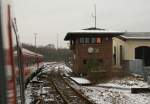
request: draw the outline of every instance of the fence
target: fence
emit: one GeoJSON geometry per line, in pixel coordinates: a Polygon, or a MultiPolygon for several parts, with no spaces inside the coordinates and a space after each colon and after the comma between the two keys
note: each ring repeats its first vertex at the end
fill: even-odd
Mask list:
{"type": "Polygon", "coordinates": [[[150,85],[150,67],[144,67],[144,78],[150,85]]]}
{"type": "Polygon", "coordinates": [[[143,60],[141,59],[137,59],[133,60],[124,60],[123,63],[123,69],[128,72],[131,73],[133,73],[138,74],[143,76],[145,81],[147,81],[150,85],[150,65],[149,67],[145,67],[143,63],[143,60]]]}
{"type": "Polygon", "coordinates": [[[123,68],[127,71],[130,71],[128,72],[133,73],[143,75],[144,73],[143,68],[144,70],[143,61],[140,59],[137,59],[133,60],[124,60],[123,64],[123,68]]]}

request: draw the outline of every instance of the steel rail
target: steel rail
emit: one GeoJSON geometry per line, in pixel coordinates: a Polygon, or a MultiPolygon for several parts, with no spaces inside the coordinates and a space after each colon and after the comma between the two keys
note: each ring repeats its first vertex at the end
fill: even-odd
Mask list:
{"type": "MultiPolygon", "coordinates": [[[[61,76],[64,81],[75,93],[83,99],[87,101],[88,103],[89,104],[94,104],[94,102],[90,101],[87,97],[82,94],[77,90],[71,86],[72,85],[68,83],[63,77],[64,76],[61,76]]],[[[69,79],[68,78],[68,80],[69,80],[69,79]]]]}
{"type": "MultiPolygon", "coordinates": [[[[69,100],[67,99],[61,91],[60,89],[62,88],[58,88],[58,86],[61,87],[55,83],[58,83],[56,81],[57,81],[60,80],[58,81],[62,80],[63,81],[65,86],[69,88],[71,88],[69,89],[73,91],[72,95],[74,92],[74,96],[78,97],[81,101],[82,102],[86,102],[86,104],[95,104],[86,98],[88,97],[83,96],[80,92],[75,89],[68,83],[64,80],[62,76],[61,77],[59,76],[60,77],[58,80],[58,76],[56,80],[55,82],[53,77],[53,82],[55,86],[63,98],[64,99],[65,99],[66,104],[70,104],[69,100]]],[[[63,90],[64,92],[66,91],[64,90],[63,90]]]]}
{"type": "MultiPolygon", "coordinates": [[[[47,81],[49,84],[45,86],[51,87],[54,90],[49,90],[48,94],[49,93],[50,93],[54,95],[55,96],[54,101],[58,100],[60,101],[57,101],[57,104],[96,104],[91,101],[85,96],[80,92],[71,86],[71,84],[59,74],[54,72],[50,72],[52,73],[43,73],[47,75],[48,76],[44,78],[44,76],[43,78],[41,73],[41,81],[42,79],[44,83],[47,79],[47,81]],[[59,96],[57,99],[58,94],[59,96]]],[[[44,103],[42,101],[42,99],[39,99],[36,104],[40,104],[44,103]]],[[[56,104],[55,102],[54,104],[56,104]]]]}
{"type": "Polygon", "coordinates": [[[68,100],[66,99],[58,88],[53,79],[51,79],[52,83],[54,86],[56,90],[60,95],[64,101],[65,104],[70,104],[68,100]]]}
{"type": "MultiPolygon", "coordinates": [[[[54,100],[55,98],[54,102],[47,102],[46,104],[49,103],[48,104],[50,103],[51,104],[71,104],[68,102],[67,101],[60,92],[58,88],[57,90],[57,86],[56,88],[55,83],[54,84],[51,77],[46,77],[48,78],[45,77],[45,79],[44,78],[44,77],[41,77],[43,80],[48,80],[46,81],[49,83],[45,86],[52,88],[53,89],[49,91],[52,91],[48,93],[54,94],[55,97],[54,100]],[[59,99],[58,97],[59,94],[59,99]]],[[[34,103],[32,104],[45,104],[44,102],[44,99],[39,99],[34,103]]]]}

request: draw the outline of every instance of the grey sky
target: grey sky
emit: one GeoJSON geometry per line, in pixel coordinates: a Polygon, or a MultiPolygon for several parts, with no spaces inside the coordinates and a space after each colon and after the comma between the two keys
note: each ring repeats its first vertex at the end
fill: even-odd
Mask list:
{"type": "Polygon", "coordinates": [[[56,38],[58,33],[59,35],[59,47],[65,47],[67,43],[63,41],[64,37],[68,31],[77,30],[78,30],[89,27],[94,26],[94,20],[92,17],[92,13],[94,13],[94,5],[96,2],[97,8],[97,27],[106,29],[111,30],[126,31],[124,30],[131,31],[150,31],[150,0],[13,0],[14,2],[14,7],[13,7],[17,20],[20,33],[20,35],[21,41],[32,44],[34,44],[34,33],[38,33],[37,39],[38,45],[45,45],[50,43],[56,45],[56,38]]]}

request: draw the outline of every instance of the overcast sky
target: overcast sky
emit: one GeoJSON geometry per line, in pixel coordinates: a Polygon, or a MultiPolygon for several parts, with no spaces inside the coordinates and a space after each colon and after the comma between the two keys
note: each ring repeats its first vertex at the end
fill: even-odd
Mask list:
{"type": "Polygon", "coordinates": [[[56,45],[56,39],[58,33],[59,35],[59,47],[67,47],[66,42],[63,40],[67,32],[77,30],[94,26],[94,20],[92,16],[94,12],[94,4],[98,5],[97,6],[97,27],[102,28],[109,30],[126,31],[124,30],[131,31],[150,31],[150,0],[13,0],[14,2],[13,4],[14,14],[17,19],[20,36],[22,42],[31,43],[29,44],[34,44],[34,33],[38,33],[37,40],[37,44],[39,45],[54,44],[56,45]]]}

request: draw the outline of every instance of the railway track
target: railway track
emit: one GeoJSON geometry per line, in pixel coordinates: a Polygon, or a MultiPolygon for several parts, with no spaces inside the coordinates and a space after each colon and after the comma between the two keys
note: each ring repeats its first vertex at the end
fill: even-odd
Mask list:
{"type": "Polygon", "coordinates": [[[52,75],[48,75],[47,79],[45,78],[41,78],[39,79],[46,83],[43,84],[43,86],[47,86],[49,87],[44,87],[42,88],[47,88],[47,92],[45,93],[41,91],[40,98],[38,96],[38,100],[36,97],[35,99],[36,99],[33,104],[93,104],[92,102],[87,99],[87,98],[82,95],[77,91],[70,86],[61,76],[57,76],[57,77],[52,75]],[[47,101],[45,99],[46,97],[47,101]]]}
{"type": "Polygon", "coordinates": [[[73,88],[71,86],[59,73],[54,73],[53,71],[49,73],[42,73],[42,72],[38,75],[36,77],[37,81],[31,81],[30,86],[31,84],[31,88],[30,88],[32,93],[31,96],[33,100],[32,100],[31,104],[94,104],[94,103],[90,101],[84,96],[79,92],[73,88]]]}
{"type": "Polygon", "coordinates": [[[33,103],[31,104],[65,104],[64,101],[56,89],[51,80],[51,79],[48,78],[48,75],[44,74],[40,74],[42,75],[38,76],[38,79],[39,81],[43,81],[43,84],[42,82],[38,88],[39,88],[38,94],[35,94],[38,96],[34,97],[33,103]]]}
{"type": "Polygon", "coordinates": [[[52,80],[53,84],[63,99],[65,103],[66,104],[93,104],[93,102],[89,101],[88,98],[85,97],[79,93],[79,92],[69,85],[69,83],[68,83],[64,80],[62,76],[56,75],[58,76],[53,77],[52,80]]]}

